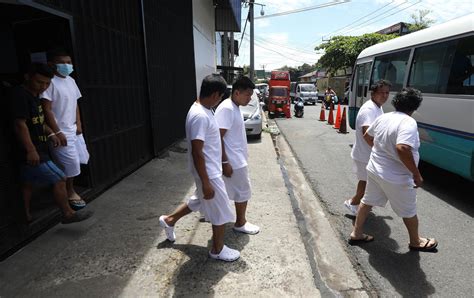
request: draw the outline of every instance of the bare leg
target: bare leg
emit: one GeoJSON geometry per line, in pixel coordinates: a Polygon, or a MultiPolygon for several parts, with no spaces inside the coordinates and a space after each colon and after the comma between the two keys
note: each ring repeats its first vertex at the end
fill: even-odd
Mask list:
{"type": "Polygon", "coordinates": [[[247,222],[246,219],[246,215],[247,201],[245,202],[239,202],[241,203],[235,202],[236,216],[236,220],[235,227],[239,227],[243,226],[247,222]]]}
{"type": "Polygon", "coordinates": [[[366,185],[366,181],[359,180],[357,185],[356,194],[352,197],[351,201],[351,205],[359,205],[362,198],[363,198],[365,191],[366,185]]]}
{"type": "Polygon", "coordinates": [[[29,222],[33,219],[32,218],[30,211],[31,202],[32,192],[32,185],[28,183],[24,183],[22,187],[22,191],[24,204],[25,214],[27,222],[29,222]]]}
{"type": "Polygon", "coordinates": [[[358,213],[356,217],[355,224],[353,228],[353,230],[350,235],[352,239],[359,239],[363,238],[363,226],[372,208],[372,206],[368,205],[363,204],[365,203],[360,203],[358,213]]]}
{"type": "Polygon", "coordinates": [[[409,246],[414,247],[425,247],[429,248],[437,244],[436,240],[434,238],[430,238],[430,240],[426,239],[428,238],[423,238],[419,236],[418,225],[419,221],[418,220],[417,215],[414,216],[410,218],[403,218],[403,220],[408,231],[410,240],[409,246]]]}
{"type": "Polygon", "coordinates": [[[56,203],[61,210],[63,214],[66,218],[73,216],[75,212],[71,208],[68,202],[68,196],[66,188],[66,181],[64,180],[60,180],[60,181],[53,185],[53,191],[54,199],[56,203]]]}
{"type": "Polygon", "coordinates": [[[167,225],[168,224],[170,226],[174,226],[177,221],[184,216],[185,216],[193,211],[190,209],[189,208],[187,204],[183,203],[172,213],[168,215],[166,215],[164,219],[167,225]]]}
{"type": "Polygon", "coordinates": [[[224,238],[225,226],[223,225],[215,226],[217,225],[212,225],[213,234],[212,238],[213,242],[211,252],[213,254],[219,254],[223,248],[224,244],[224,238]]]}
{"type": "Polygon", "coordinates": [[[70,178],[66,178],[66,181],[67,195],[69,199],[77,200],[81,200],[82,198],[75,192],[73,180],[74,178],[72,177],[68,177],[70,178]]]}

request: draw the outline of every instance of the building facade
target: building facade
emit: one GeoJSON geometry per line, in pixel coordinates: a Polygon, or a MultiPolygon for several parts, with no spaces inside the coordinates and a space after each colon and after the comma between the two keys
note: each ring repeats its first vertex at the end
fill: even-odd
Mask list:
{"type": "MultiPolygon", "coordinates": [[[[182,1],[178,2],[153,0],[117,0],[85,1],[65,0],[6,1],[0,0],[0,39],[2,44],[0,62],[0,77],[2,91],[21,83],[23,74],[32,61],[44,61],[46,50],[59,46],[68,50],[71,54],[75,68],[74,76],[84,97],[79,101],[85,137],[91,157],[89,164],[83,167],[81,176],[76,180],[76,187],[87,200],[91,200],[106,189],[162,152],[168,147],[184,136],[184,123],[187,111],[197,95],[197,86],[203,76],[216,71],[214,42],[216,13],[218,7],[235,23],[234,0],[218,1],[182,1]]],[[[0,126],[1,141],[0,146],[0,255],[4,256],[32,237],[56,223],[59,217],[59,210],[54,206],[49,188],[37,188],[33,202],[33,216],[37,219],[27,226],[24,221],[22,202],[19,191],[18,166],[15,161],[15,141],[7,119],[2,119],[0,126]]]]}

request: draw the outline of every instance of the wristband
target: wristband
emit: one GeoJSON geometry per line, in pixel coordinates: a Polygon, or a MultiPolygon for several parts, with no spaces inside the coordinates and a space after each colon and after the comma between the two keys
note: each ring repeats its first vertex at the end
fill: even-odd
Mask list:
{"type": "Polygon", "coordinates": [[[64,133],[60,130],[59,131],[54,133],[56,135],[61,134],[59,133],[64,133]]]}
{"type": "Polygon", "coordinates": [[[222,161],[222,164],[228,164],[230,162],[226,160],[227,161],[222,161]]]}
{"type": "Polygon", "coordinates": [[[52,133],[48,135],[47,138],[49,138],[56,135],[55,133],[52,133]]]}

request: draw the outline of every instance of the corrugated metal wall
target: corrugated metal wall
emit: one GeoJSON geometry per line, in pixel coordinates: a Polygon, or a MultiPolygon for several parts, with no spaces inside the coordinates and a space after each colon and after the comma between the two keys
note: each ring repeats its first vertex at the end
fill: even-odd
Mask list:
{"type": "Polygon", "coordinates": [[[192,1],[183,1],[178,3],[169,1],[143,0],[145,19],[146,36],[148,59],[148,68],[149,74],[152,123],[154,135],[154,149],[157,153],[176,140],[184,135],[184,122],[189,107],[196,98],[195,88],[191,88],[195,83],[194,52],[193,38],[192,23],[192,1]],[[177,57],[170,63],[170,57],[177,57]]]}

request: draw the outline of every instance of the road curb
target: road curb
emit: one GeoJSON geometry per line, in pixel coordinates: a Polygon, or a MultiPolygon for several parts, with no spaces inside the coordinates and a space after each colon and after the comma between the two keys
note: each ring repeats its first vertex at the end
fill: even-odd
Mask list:
{"type": "Polygon", "coordinates": [[[295,213],[298,219],[300,230],[308,255],[316,265],[317,274],[319,274],[326,287],[333,291],[336,296],[351,297],[370,297],[369,293],[365,290],[363,279],[358,275],[347,254],[344,248],[345,244],[337,235],[331,226],[318,197],[314,194],[289,145],[283,135],[275,138],[275,148],[280,159],[280,164],[290,195],[295,213]]]}

